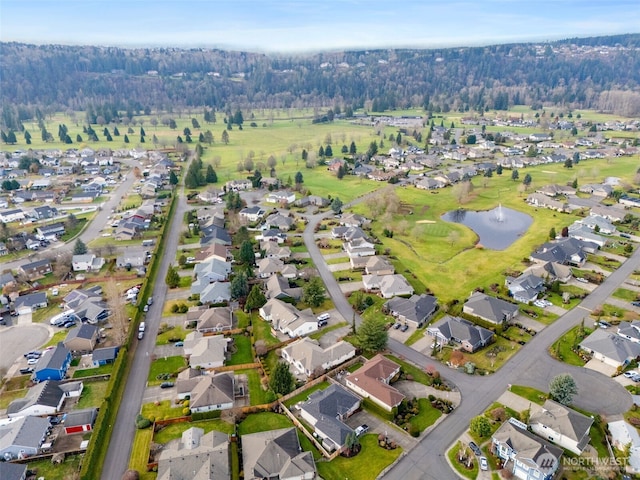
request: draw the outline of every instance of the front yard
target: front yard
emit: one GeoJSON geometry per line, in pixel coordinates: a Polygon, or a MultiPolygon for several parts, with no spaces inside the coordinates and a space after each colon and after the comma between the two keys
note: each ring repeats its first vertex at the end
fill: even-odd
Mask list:
{"type": "Polygon", "coordinates": [[[173,356],[169,357],[166,357],[154,360],[151,364],[148,379],[148,386],[160,385],[164,381],[169,380],[166,378],[159,378],[160,375],[167,374],[171,377],[175,377],[183,368],[187,366],[187,363],[185,358],[181,356],[173,356]]]}
{"type": "Polygon", "coordinates": [[[578,325],[570,330],[564,335],[554,342],[550,348],[551,355],[557,359],[571,365],[580,366],[584,366],[586,362],[586,356],[579,354],[579,349],[578,345],[590,334],[592,333],[592,330],[584,327],[582,325],[578,325]]]}

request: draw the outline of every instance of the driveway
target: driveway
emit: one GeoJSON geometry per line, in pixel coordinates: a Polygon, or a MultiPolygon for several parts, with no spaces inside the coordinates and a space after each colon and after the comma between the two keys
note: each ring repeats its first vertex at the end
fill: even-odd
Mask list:
{"type": "Polygon", "coordinates": [[[2,355],[0,355],[0,372],[3,376],[8,376],[20,368],[28,366],[25,359],[22,354],[36,349],[46,343],[51,336],[50,330],[48,326],[41,324],[31,324],[33,323],[18,326],[0,327],[0,350],[2,350],[2,355]]]}
{"type": "Polygon", "coordinates": [[[585,364],[585,368],[587,368],[601,373],[604,375],[611,377],[616,372],[616,368],[601,361],[602,360],[593,359],[585,364]]]}
{"type": "Polygon", "coordinates": [[[345,326],[328,332],[319,338],[318,342],[322,348],[327,348],[336,343],[345,336],[351,332],[351,326],[345,326]]]}

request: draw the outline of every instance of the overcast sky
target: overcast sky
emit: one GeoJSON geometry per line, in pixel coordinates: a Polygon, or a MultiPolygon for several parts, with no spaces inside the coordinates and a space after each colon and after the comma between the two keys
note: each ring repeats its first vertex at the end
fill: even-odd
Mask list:
{"type": "Polygon", "coordinates": [[[0,40],[5,41],[88,45],[205,47],[272,52],[289,52],[390,47],[426,47],[479,45],[520,41],[546,41],[572,37],[640,32],[640,0],[407,0],[400,2],[384,0],[41,0],[0,0],[0,40]]]}

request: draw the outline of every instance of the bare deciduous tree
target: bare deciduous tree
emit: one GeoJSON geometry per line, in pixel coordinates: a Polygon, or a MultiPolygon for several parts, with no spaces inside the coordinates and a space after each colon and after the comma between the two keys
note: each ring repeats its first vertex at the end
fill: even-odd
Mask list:
{"type": "Polygon", "coordinates": [[[105,294],[110,313],[109,321],[113,327],[113,340],[119,345],[123,344],[126,338],[129,326],[129,323],[125,308],[125,302],[123,297],[114,278],[110,278],[107,282],[105,288],[105,294]]]}

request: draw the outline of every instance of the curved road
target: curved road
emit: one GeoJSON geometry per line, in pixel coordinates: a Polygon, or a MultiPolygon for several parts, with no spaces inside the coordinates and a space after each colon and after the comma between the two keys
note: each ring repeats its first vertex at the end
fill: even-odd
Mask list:
{"type": "MultiPolygon", "coordinates": [[[[444,456],[446,449],[458,439],[468,427],[470,419],[483,412],[511,384],[527,385],[546,391],[550,380],[559,373],[571,373],[576,381],[580,393],[575,399],[576,406],[592,412],[604,415],[619,414],[628,410],[632,403],[631,396],[621,385],[598,372],[558,362],[547,354],[548,346],[566,331],[580,323],[597,305],[602,305],[613,292],[634,270],[640,262],[640,248],[635,253],[575,308],[566,313],[551,325],[546,327],[524,346],[496,373],[486,377],[470,376],[456,370],[447,370],[443,373],[447,380],[456,384],[462,395],[462,404],[424,438],[385,475],[386,479],[398,480],[427,479],[440,480],[454,476],[444,456]]],[[[353,318],[353,310],[330,271],[314,239],[315,226],[328,214],[310,216],[303,237],[311,257],[337,309],[346,320],[353,318]]],[[[443,365],[393,339],[389,339],[388,348],[398,355],[423,368],[432,365],[443,371],[443,365]]],[[[361,316],[355,315],[356,325],[362,321],[361,316]]]]}

